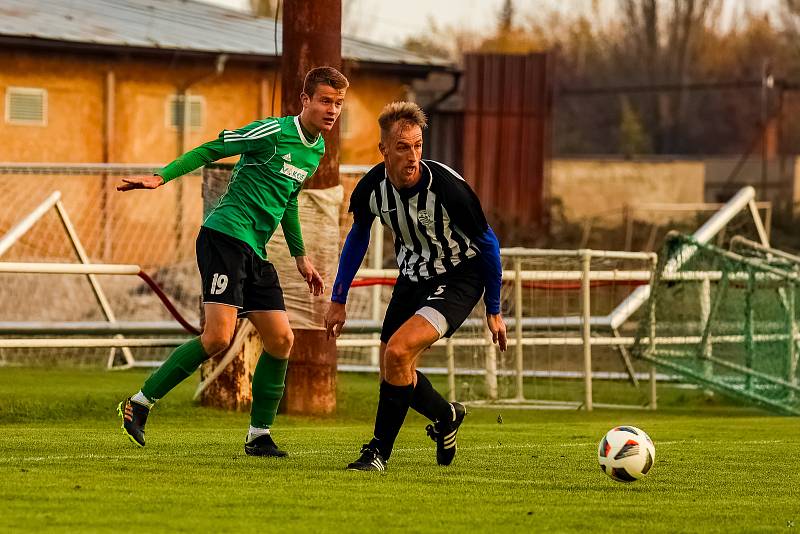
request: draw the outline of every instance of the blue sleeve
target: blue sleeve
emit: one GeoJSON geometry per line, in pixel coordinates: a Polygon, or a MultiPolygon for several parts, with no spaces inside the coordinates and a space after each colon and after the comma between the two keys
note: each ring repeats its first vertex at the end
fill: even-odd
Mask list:
{"type": "Polygon", "coordinates": [[[345,304],[351,284],[366,254],[369,245],[371,225],[363,222],[355,221],[345,241],[340,258],[338,269],[332,292],[331,300],[338,303],[345,304]]]}
{"type": "Polygon", "coordinates": [[[499,314],[501,310],[500,307],[500,292],[502,280],[502,267],[500,253],[499,241],[490,226],[487,227],[486,231],[478,237],[475,241],[480,251],[480,257],[484,280],[485,287],[484,300],[488,314],[499,314]]]}

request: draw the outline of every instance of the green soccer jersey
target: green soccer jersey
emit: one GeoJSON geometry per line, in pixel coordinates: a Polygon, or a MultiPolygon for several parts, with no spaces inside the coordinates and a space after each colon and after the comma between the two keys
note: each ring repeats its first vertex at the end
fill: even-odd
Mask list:
{"type": "Polygon", "coordinates": [[[202,225],[216,230],[248,243],[261,258],[266,259],[266,244],[280,223],[292,256],[305,255],[299,222],[297,197],[305,180],[314,174],[325,151],[324,139],[319,135],[310,143],[304,136],[297,116],[258,120],[238,130],[223,130],[218,138],[189,151],[162,169],[160,173],[165,182],[178,177],[212,161],[239,154],[240,158],[233,170],[227,190],[202,225]]]}

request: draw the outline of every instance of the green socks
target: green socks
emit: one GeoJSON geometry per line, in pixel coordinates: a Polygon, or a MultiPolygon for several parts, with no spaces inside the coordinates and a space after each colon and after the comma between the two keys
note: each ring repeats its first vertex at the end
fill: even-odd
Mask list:
{"type": "MultiPolygon", "coordinates": [[[[251,412],[251,426],[257,428],[269,428],[274,422],[278,407],[284,391],[288,359],[276,358],[263,351],[255,368],[252,383],[253,396],[251,412]]],[[[147,379],[142,387],[141,392],[148,399],[153,402],[163,397],[182,381],[188,377],[208,358],[198,337],[176,348],[164,364],[147,379]]]]}
{"type": "Polygon", "coordinates": [[[262,352],[254,372],[252,383],[251,427],[260,428],[268,428],[273,424],[285,386],[285,378],[289,358],[283,359],[276,358],[266,352],[262,352]]]}
{"type": "Polygon", "coordinates": [[[150,400],[154,402],[162,398],[177,385],[192,374],[208,357],[202,345],[199,336],[176,348],[165,362],[147,379],[142,387],[141,392],[150,400]]]}

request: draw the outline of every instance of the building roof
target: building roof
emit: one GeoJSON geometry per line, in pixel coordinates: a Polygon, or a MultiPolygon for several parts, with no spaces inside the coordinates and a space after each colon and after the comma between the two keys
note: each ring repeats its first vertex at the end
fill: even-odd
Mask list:
{"type": "MultiPolygon", "coordinates": [[[[0,5],[0,37],[19,39],[139,49],[209,53],[225,53],[239,56],[274,57],[281,54],[282,25],[268,18],[257,18],[245,13],[193,0],[1,0],[0,5]],[[277,29],[277,51],[275,45],[275,33],[277,29]]],[[[342,55],[344,59],[362,62],[427,67],[447,67],[451,64],[443,59],[343,36],[342,41],[342,55]]]]}

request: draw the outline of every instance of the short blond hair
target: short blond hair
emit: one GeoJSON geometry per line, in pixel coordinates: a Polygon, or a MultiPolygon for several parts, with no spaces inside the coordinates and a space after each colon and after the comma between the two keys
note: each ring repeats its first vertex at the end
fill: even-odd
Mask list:
{"type": "Polygon", "coordinates": [[[416,103],[405,101],[398,101],[386,105],[381,112],[378,118],[378,122],[381,130],[381,138],[385,139],[386,135],[390,133],[394,125],[398,123],[404,123],[404,125],[416,125],[423,129],[427,127],[427,118],[423,110],[416,103]]]}

